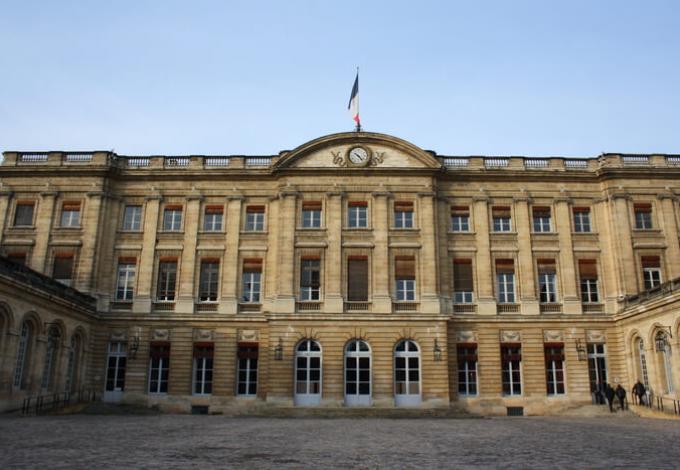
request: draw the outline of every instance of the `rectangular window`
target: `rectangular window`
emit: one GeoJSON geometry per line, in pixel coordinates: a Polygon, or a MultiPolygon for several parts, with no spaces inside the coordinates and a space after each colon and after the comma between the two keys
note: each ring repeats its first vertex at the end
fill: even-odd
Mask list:
{"type": "Polygon", "coordinates": [[[348,228],[368,228],[367,217],[367,213],[368,205],[366,201],[350,201],[348,204],[348,228]]]}
{"type": "Polygon", "coordinates": [[[206,205],[204,212],[204,217],[203,230],[206,231],[217,232],[222,231],[223,221],[223,206],[219,205],[206,205]]]}
{"type": "Polygon", "coordinates": [[[124,211],[123,226],[123,230],[128,231],[141,231],[141,224],[142,206],[138,205],[126,205],[124,211]]]}
{"type": "Polygon", "coordinates": [[[471,259],[454,259],[453,265],[454,301],[456,303],[473,303],[473,276],[471,259]]]}
{"type": "Polygon", "coordinates": [[[212,393],[213,371],[213,367],[214,347],[213,343],[194,343],[193,356],[193,394],[200,395],[208,395],[212,393]]]}
{"type": "Polygon", "coordinates": [[[176,292],[177,270],[177,258],[161,258],[159,264],[157,296],[157,300],[162,301],[174,301],[176,292]]]}
{"type": "Polygon", "coordinates": [[[502,373],[502,384],[503,394],[511,396],[517,395],[521,395],[522,391],[521,378],[521,344],[517,343],[503,343],[501,347],[502,373]]]}
{"type": "Polygon", "coordinates": [[[642,256],[641,261],[642,267],[643,269],[644,285],[645,290],[653,289],[662,283],[662,279],[660,265],[660,257],[656,256],[642,256]]]}
{"type": "Polygon", "coordinates": [[[320,258],[301,258],[300,279],[300,301],[318,301],[320,298],[320,258]]]}
{"type": "Polygon", "coordinates": [[[413,219],[414,207],[413,202],[409,201],[396,201],[394,204],[394,227],[398,229],[402,229],[413,228],[413,219]]]}
{"type": "Polygon", "coordinates": [[[73,278],[74,257],[73,253],[56,253],[55,255],[53,267],[53,278],[65,285],[71,286],[73,278]]]}
{"type": "Polygon", "coordinates": [[[33,226],[34,210],[36,204],[32,201],[18,201],[16,205],[14,217],[14,227],[22,227],[33,226]]]}
{"type": "Polygon", "coordinates": [[[239,343],[237,354],[238,358],[237,371],[237,395],[244,396],[255,396],[257,392],[257,378],[258,356],[258,343],[239,343]]]}
{"type": "Polygon", "coordinates": [[[261,205],[255,206],[248,206],[246,209],[246,222],[245,231],[258,232],[264,231],[265,206],[261,205]]]}
{"type": "Polygon", "coordinates": [[[512,259],[496,259],[496,273],[497,285],[498,303],[515,303],[514,282],[514,263],[512,259]]]}
{"type": "Polygon", "coordinates": [[[80,202],[64,202],[62,206],[60,225],[62,227],[80,227],[80,202]]]}
{"type": "Polygon", "coordinates": [[[180,205],[173,205],[164,207],[163,224],[163,231],[181,231],[182,225],[182,213],[183,207],[180,205]]]}
{"type": "Polygon", "coordinates": [[[599,303],[598,281],[598,277],[596,260],[579,260],[579,270],[581,293],[581,301],[584,303],[599,303]]]}
{"type": "Polygon", "coordinates": [[[302,228],[321,228],[322,205],[322,201],[303,201],[302,206],[302,228]]]}
{"type": "Polygon", "coordinates": [[[396,301],[415,301],[415,258],[412,256],[399,256],[395,258],[396,301]]]}
{"type": "Polygon", "coordinates": [[[542,303],[553,303],[557,302],[556,281],[556,273],[555,260],[549,259],[539,259],[537,262],[539,281],[539,301],[542,303]]]}
{"type": "Polygon", "coordinates": [[[574,231],[578,233],[587,233],[591,232],[590,213],[590,208],[586,207],[573,207],[574,231]]]}
{"type": "Polygon", "coordinates": [[[551,214],[550,207],[537,207],[532,207],[533,223],[533,231],[537,233],[542,233],[551,232],[551,214]]]}
{"type": "Polygon", "coordinates": [[[454,232],[469,232],[469,207],[465,206],[451,206],[451,230],[454,232]]]}
{"type": "Polygon", "coordinates": [[[134,292],[136,269],[136,258],[119,258],[118,265],[117,277],[116,300],[124,302],[133,300],[134,292]]]}
{"type": "Polygon", "coordinates": [[[477,395],[477,344],[458,344],[457,349],[458,375],[458,391],[459,395],[468,396],[472,396],[477,395]]]}
{"type": "Polygon", "coordinates": [[[170,342],[154,342],[150,344],[149,375],[149,384],[148,393],[167,393],[168,389],[168,382],[170,358],[170,342]]]}
{"type": "Polygon", "coordinates": [[[509,232],[512,230],[511,221],[511,208],[508,206],[496,206],[492,208],[492,212],[493,232],[509,232]]]}
{"type": "Polygon", "coordinates": [[[653,228],[652,221],[652,205],[649,203],[634,203],[635,223],[635,228],[639,230],[648,230],[653,228]]]}
{"type": "Polygon", "coordinates": [[[211,259],[203,259],[200,266],[199,285],[199,301],[204,302],[210,302],[217,301],[219,276],[219,259],[211,259]]]}
{"type": "Polygon", "coordinates": [[[546,343],[544,346],[546,370],[547,395],[561,395],[565,393],[564,364],[564,348],[562,343],[546,343]]]}
{"type": "Polygon", "coordinates": [[[353,256],[348,258],[347,279],[347,297],[348,301],[359,301],[364,302],[368,301],[368,259],[364,256],[353,256]]]}
{"type": "Polygon", "coordinates": [[[248,258],[243,260],[242,289],[242,302],[247,303],[260,303],[262,266],[262,259],[257,259],[248,258]]]}
{"type": "Polygon", "coordinates": [[[589,372],[590,388],[590,392],[599,392],[604,390],[604,384],[608,382],[606,362],[606,351],[604,343],[588,343],[587,346],[589,372]]]}
{"type": "Polygon", "coordinates": [[[27,253],[25,252],[11,252],[7,253],[7,258],[8,258],[13,262],[18,263],[16,264],[26,265],[27,257],[27,253]]]}

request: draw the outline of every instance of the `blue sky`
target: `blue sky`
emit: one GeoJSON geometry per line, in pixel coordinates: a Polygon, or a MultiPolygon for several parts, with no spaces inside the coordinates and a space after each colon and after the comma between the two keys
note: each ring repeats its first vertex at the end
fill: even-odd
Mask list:
{"type": "Polygon", "coordinates": [[[346,108],[356,66],[360,67],[361,115],[365,130],[392,134],[442,154],[594,156],[604,151],[680,153],[680,2],[668,1],[365,1],[182,1],[1,1],[0,6],[0,150],[68,150],[113,149],[122,154],[274,154],[322,135],[353,129],[346,108]]]}

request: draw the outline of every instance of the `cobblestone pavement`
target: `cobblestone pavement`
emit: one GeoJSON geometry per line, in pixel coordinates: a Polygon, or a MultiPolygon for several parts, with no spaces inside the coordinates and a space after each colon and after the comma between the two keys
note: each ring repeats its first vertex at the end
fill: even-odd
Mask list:
{"type": "Polygon", "coordinates": [[[677,468],[680,464],[680,422],[637,418],[562,418],[422,419],[314,419],[230,418],[219,416],[159,415],[155,416],[108,416],[72,415],[47,417],[0,417],[0,468],[188,468],[209,467],[246,469],[315,468],[500,468],[677,468]]]}

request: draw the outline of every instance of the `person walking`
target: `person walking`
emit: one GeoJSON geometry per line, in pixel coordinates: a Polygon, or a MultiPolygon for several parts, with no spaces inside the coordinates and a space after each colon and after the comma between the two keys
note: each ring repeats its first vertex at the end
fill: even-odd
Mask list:
{"type": "Polygon", "coordinates": [[[605,395],[607,399],[610,410],[613,414],[614,410],[613,407],[613,403],[615,395],[615,391],[611,386],[610,384],[606,383],[604,384],[605,388],[605,395]]]}
{"type": "Polygon", "coordinates": [[[618,399],[619,399],[620,405],[621,410],[624,411],[625,409],[625,405],[626,393],[625,389],[620,385],[622,384],[618,384],[615,393],[618,399]]]}
{"type": "Polygon", "coordinates": [[[634,392],[637,397],[638,395],[638,398],[639,404],[643,406],[646,405],[645,397],[646,395],[646,389],[644,384],[638,379],[637,383],[634,386],[634,392]]]}

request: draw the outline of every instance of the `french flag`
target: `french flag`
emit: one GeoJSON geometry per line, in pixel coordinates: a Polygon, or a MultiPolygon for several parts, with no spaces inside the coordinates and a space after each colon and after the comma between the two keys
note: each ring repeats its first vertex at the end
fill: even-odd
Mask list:
{"type": "Polygon", "coordinates": [[[357,73],[352,90],[348,106],[348,109],[352,118],[356,123],[357,127],[357,131],[361,129],[359,111],[359,85],[358,70],[357,73]]]}

